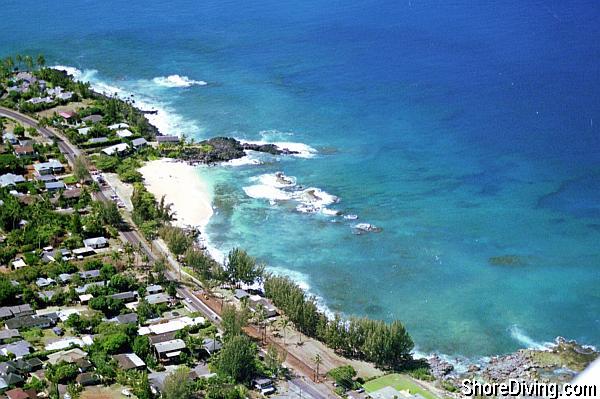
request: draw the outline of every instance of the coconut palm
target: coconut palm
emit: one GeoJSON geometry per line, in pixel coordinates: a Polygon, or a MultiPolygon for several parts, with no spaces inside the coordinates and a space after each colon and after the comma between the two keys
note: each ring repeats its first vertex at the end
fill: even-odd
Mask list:
{"type": "Polygon", "coordinates": [[[281,323],[281,327],[284,335],[283,339],[284,347],[286,344],[286,337],[287,331],[290,327],[291,324],[289,320],[287,319],[282,319],[281,323]]]}
{"type": "Polygon", "coordinates": [[[38,67],[42,68],[44,67],[46,62],[45,57],[41,54],[37,56],[36,62],[38,66],[38,67]]]}
{"type": "Polygon", "coordinates": [[[322,363],[322,359],[320,355],[321,354],[316,354],[313,360],[314,364],[315,362],[316,370],[315,377],[315,381],[318,382],[319,374],[319,368],[322,363]]]}
{"type": "Polygon", "coordinates": [[[34,62],[31,56],[28,55],[23,57],[23,60],[29,71],[32,71],[33,69],[34,62]]]}

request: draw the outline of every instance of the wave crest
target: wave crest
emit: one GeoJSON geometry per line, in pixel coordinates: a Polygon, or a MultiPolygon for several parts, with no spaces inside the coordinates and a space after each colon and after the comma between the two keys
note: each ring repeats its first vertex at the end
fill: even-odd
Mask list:
{"type": "Polygon", "coordinates": [[[173,88],[177,88],[190,87],[195,85],[199,86],[203,86],[207,85],[207,82],[199,80],[194,80],[189,78],[189,77],[176,74],[172,74],[174,75],[156,77],[151,80],[158,85],[164,87],[173,88]]]}

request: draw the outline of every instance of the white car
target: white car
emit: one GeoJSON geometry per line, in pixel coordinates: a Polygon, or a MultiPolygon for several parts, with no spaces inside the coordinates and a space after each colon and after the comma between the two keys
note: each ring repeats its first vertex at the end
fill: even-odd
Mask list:
{"type": "Polygon", "coordinates": [[[127,389],[123,389],[121,392],[122,395],[128,397],[130,397],[132,395],[130,391],[127,389]]]}

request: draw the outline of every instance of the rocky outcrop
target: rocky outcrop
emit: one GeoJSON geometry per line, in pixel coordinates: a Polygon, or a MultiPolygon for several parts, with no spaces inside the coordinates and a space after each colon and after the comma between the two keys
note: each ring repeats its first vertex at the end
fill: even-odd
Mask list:
{"type": "Polygon", "coordinates": [[[277,155],[286,155],[297,154],[297,152],[279,148],[273,144],[258,144],[242,143],[234,138],[224,137],[216,137],[193,144],[185,144],[182,149],[177,152],[176,157],[189,162],[211,164],[230,161],[234,159],[242,158],[246,155],[245,151],[249,150],[277,155]]]}
{"type": "Polygon", "coordinates": [[[431,373],[434,377],[438,378],[442,378],[448,375],[454,370],[454,366],[437,355],[435,355],[427,360],[429,364],[431,373]]]}

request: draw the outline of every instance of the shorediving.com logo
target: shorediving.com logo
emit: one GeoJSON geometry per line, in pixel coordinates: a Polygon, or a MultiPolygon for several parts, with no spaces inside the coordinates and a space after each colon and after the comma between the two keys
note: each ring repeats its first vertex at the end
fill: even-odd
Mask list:
{"type": "Polygon", "coordinates": [[[484,383],[474,380],[466,379],[462,381],[462,387],[461,391],[463,395],[470,397],[530,397],[554,399],[563,398],[598,398],[599,385],[565,384],[530,382],[515,380],[510,380],[504,383],[484,383]]]}

